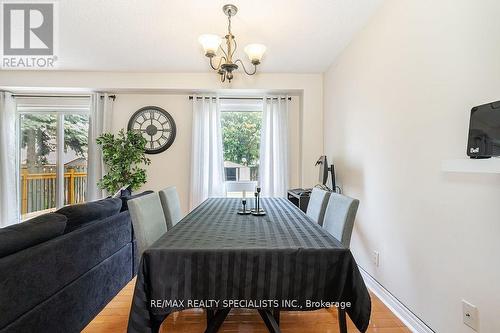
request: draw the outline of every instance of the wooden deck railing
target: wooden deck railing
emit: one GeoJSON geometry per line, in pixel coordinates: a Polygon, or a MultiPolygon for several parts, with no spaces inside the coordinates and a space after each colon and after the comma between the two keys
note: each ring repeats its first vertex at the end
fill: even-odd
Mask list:
{"type": "MultiPolygon", "coordinates": [[[[21,211],[22,215],[56,207],[56,173],[34,173],[30,174],[27,169],[23,169],[21,173],[21,186],[22,200],[21,211]]],[[[64,175],[64,204],[71,204],[85,202],[87,176],[87,172],[78,172],[73,169],[69,169],[64,175]]]]}

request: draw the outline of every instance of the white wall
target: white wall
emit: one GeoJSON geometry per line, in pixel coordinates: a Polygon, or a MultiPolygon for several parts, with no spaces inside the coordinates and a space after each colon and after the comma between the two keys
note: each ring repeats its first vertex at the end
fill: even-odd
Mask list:
{"type": "Polygon", "coordinates": [[[338,177],[346,193],[361,200],[351,247],[358,263],[407,306],[437,332],[465,333],[473,331],[462,324],[461,300],[465,299],[479,307],[480,332],[491,333],[500,332],[500,204],[500,176],[488,174],[454,174],[441,172],[441,160],[449,158],[465,158],[469,111],[473,106],[500,99],[500,2],[493,0],[472,1],[468,0],[387,0],[324,76],[325,136],[325,152],[336,162],[338,177]],[[376,268],[369,258],[372,250],[380,251],[380,266],[376,268]]]}
{"type": "Polygon", "coordinates": [[[299,143],[299,163],[297,167],[299,175],[299,182],[296,186],[314,186],[317,182],[317,167],[313,166],[317,159],[323,152],[323,80],[321,74],[306,74],[260,73],[252,77],[236,74],[232,83],[220,83],[217,75],[213,73],[130,73],[108,72],[76,72],[54,71],[0,71],[0,89],[5,89],[13,91],[46,92],[75,92],[106,91],[120,93],[173,94],[189,94],[193,92],[215,91],[225,94],[246,94],[250,91],[256,94],[263,93],[280,93],[287,92],[296,95],[299,100],[299,108],[300,112],[297,139],[299,143]]]}
{"type": "Polygon", "coordinates": [[[17,92],[74,93],[97,91],[117,92],[113,122],[115,131],[126,127],[129,117],[141,107],[148,105],[156,105],[164,108],[172,114],[178,127],[177,137],[174,144],[167,151],[157,155],[151,155],[152,164],[147,167],[148,183],[142,188],[157,190],[169,185],[176,185],[179,191],[183,212],[187,212],[188,208],[192,116],[191,103],[188,99],[188,95],[194,92],[218,92],[222,94],[245,94],[280,93],[287,92],[293,94],[290,111],[290,187],[313,186],[317,178],[317,170],[314,163],[323,150],[322,115],[322,74],[259,74],[253,77],[242,77],[238,74],[231,84],[219,82],[217,75],[210,73],[122,73],[90,72],[36,71],[0,71],[0,88],[17,92]]]}
{"type": "MultiPolygon", "coordinates": [[[[176,185],[179,195],[182,209],[184,214],[188,212],[189,208],[188,202],[189,198],[192,128],[192,103],[189,99],[187,94],[174,95],[170,94],[117,94],[114,105],[113,120],[113,132],[118,132],[121,128],[126,128],[131,115],[142,107],[150,105],[159,106],[171,114],[176,123],[177,131],[176,138],[172,146],[164,152],[148,156],[151,160],[151,164],[146,167],[148,180],[141,190],[160,190],[168,186],[176,185]]],[[[298,171],[300,162],[298,152],[299,139],[299,97],[293,97],[289,109],[289,139],[291,144],[290,159],[290,187],[298,186],[300,176],[298,171]]]]}
{"type": "Polygon", "coordinates": [[[164,152],[152,155],[147,155],[151,162],[150,166],[146,166],[147,174],[147,183],[142,186],[141,190],[153,190],[157,191],[169,186],[176,186],[178,191],[181,204],[181,208],[184,214],[188,212],[189,189],[192,121],[192,111],[191,104],[186,95],[156,95],[134,94],[118,94],[114,103],[113,122],[113,131],[116,132],[123,128],[127,128],[128,121],[135,111],[145,106],[152,105],[161,107],[171,114],[176,124],[177,130],[175,141],[171,147],[164,152]]]}

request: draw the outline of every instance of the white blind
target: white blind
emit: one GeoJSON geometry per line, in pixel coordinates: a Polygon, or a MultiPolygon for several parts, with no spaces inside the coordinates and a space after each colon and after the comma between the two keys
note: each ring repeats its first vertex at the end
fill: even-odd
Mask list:
{"type": "Polygon", "coordinates": [[[220,108],[221,112],[228,111],[263,111],[263,100],[259,99],[220,99],[220,108]]]}
{"type": "Polygon", "coordinates": [[[89,96],[39,96],[24,96],[15,97],[18,112],[37,111],[66,112],[88,112],[90,109],[91,97],[89,96]]]}

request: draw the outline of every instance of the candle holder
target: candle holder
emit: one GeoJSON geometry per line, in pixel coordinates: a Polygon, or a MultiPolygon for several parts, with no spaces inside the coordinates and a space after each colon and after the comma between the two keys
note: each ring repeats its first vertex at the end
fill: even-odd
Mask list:
{"type": "Polygon", "coordinates": [[[253,210],[252,208],[251,214],[255,216],[262,216],[266,215],[265,211],[261,208],[260,203],[260,196],[261,188],[257,186],[256,191],[254,194],[255,196],[255,206],[253,210]]]}
{"type": "Polygon", "coordinates": [[[241,202],[242,202],[243,209],[238,210],[237,214],[238,213],[240,215],[247,215],[251,214],[251,211],[246,208],[247,202],[246,198],[243,198],[241,202]]]}

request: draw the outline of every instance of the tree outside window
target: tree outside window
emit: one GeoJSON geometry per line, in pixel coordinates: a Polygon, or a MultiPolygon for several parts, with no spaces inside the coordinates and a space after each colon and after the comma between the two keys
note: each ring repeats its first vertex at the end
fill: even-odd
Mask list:
{"type": "Polygon", "coordinates": [[[226,172],[226,180],[231,181],[258,181],[258,176],[259,155],[260,143],[260,132],[262,120],[262,113],[253,111],[222,111],[221,116],[222,133],[224,156],[224,164],[226,172]]]}
{"type": "Polygon", "coordinates": [[[84,202],[86,198],[89,115],[83,113],[79,114],[64,113],[60,118],[58,113],[55,109],[54,112],[25,112],[20,115],[20,159],[21,219],[24,220],[55,209],[57,205],[59,194],[63,195],[62,205],[84,202]],[[61,188],[57,185],[57,169],[58,163],[63,164],[64,169],[62,178],[64,182],[61,188]],[[59,157],[58,144],[62,144],[62,156],[59,157]],[[62,135],[58,135],[58,126],[62,126],[63,131],[62,135]]]}

